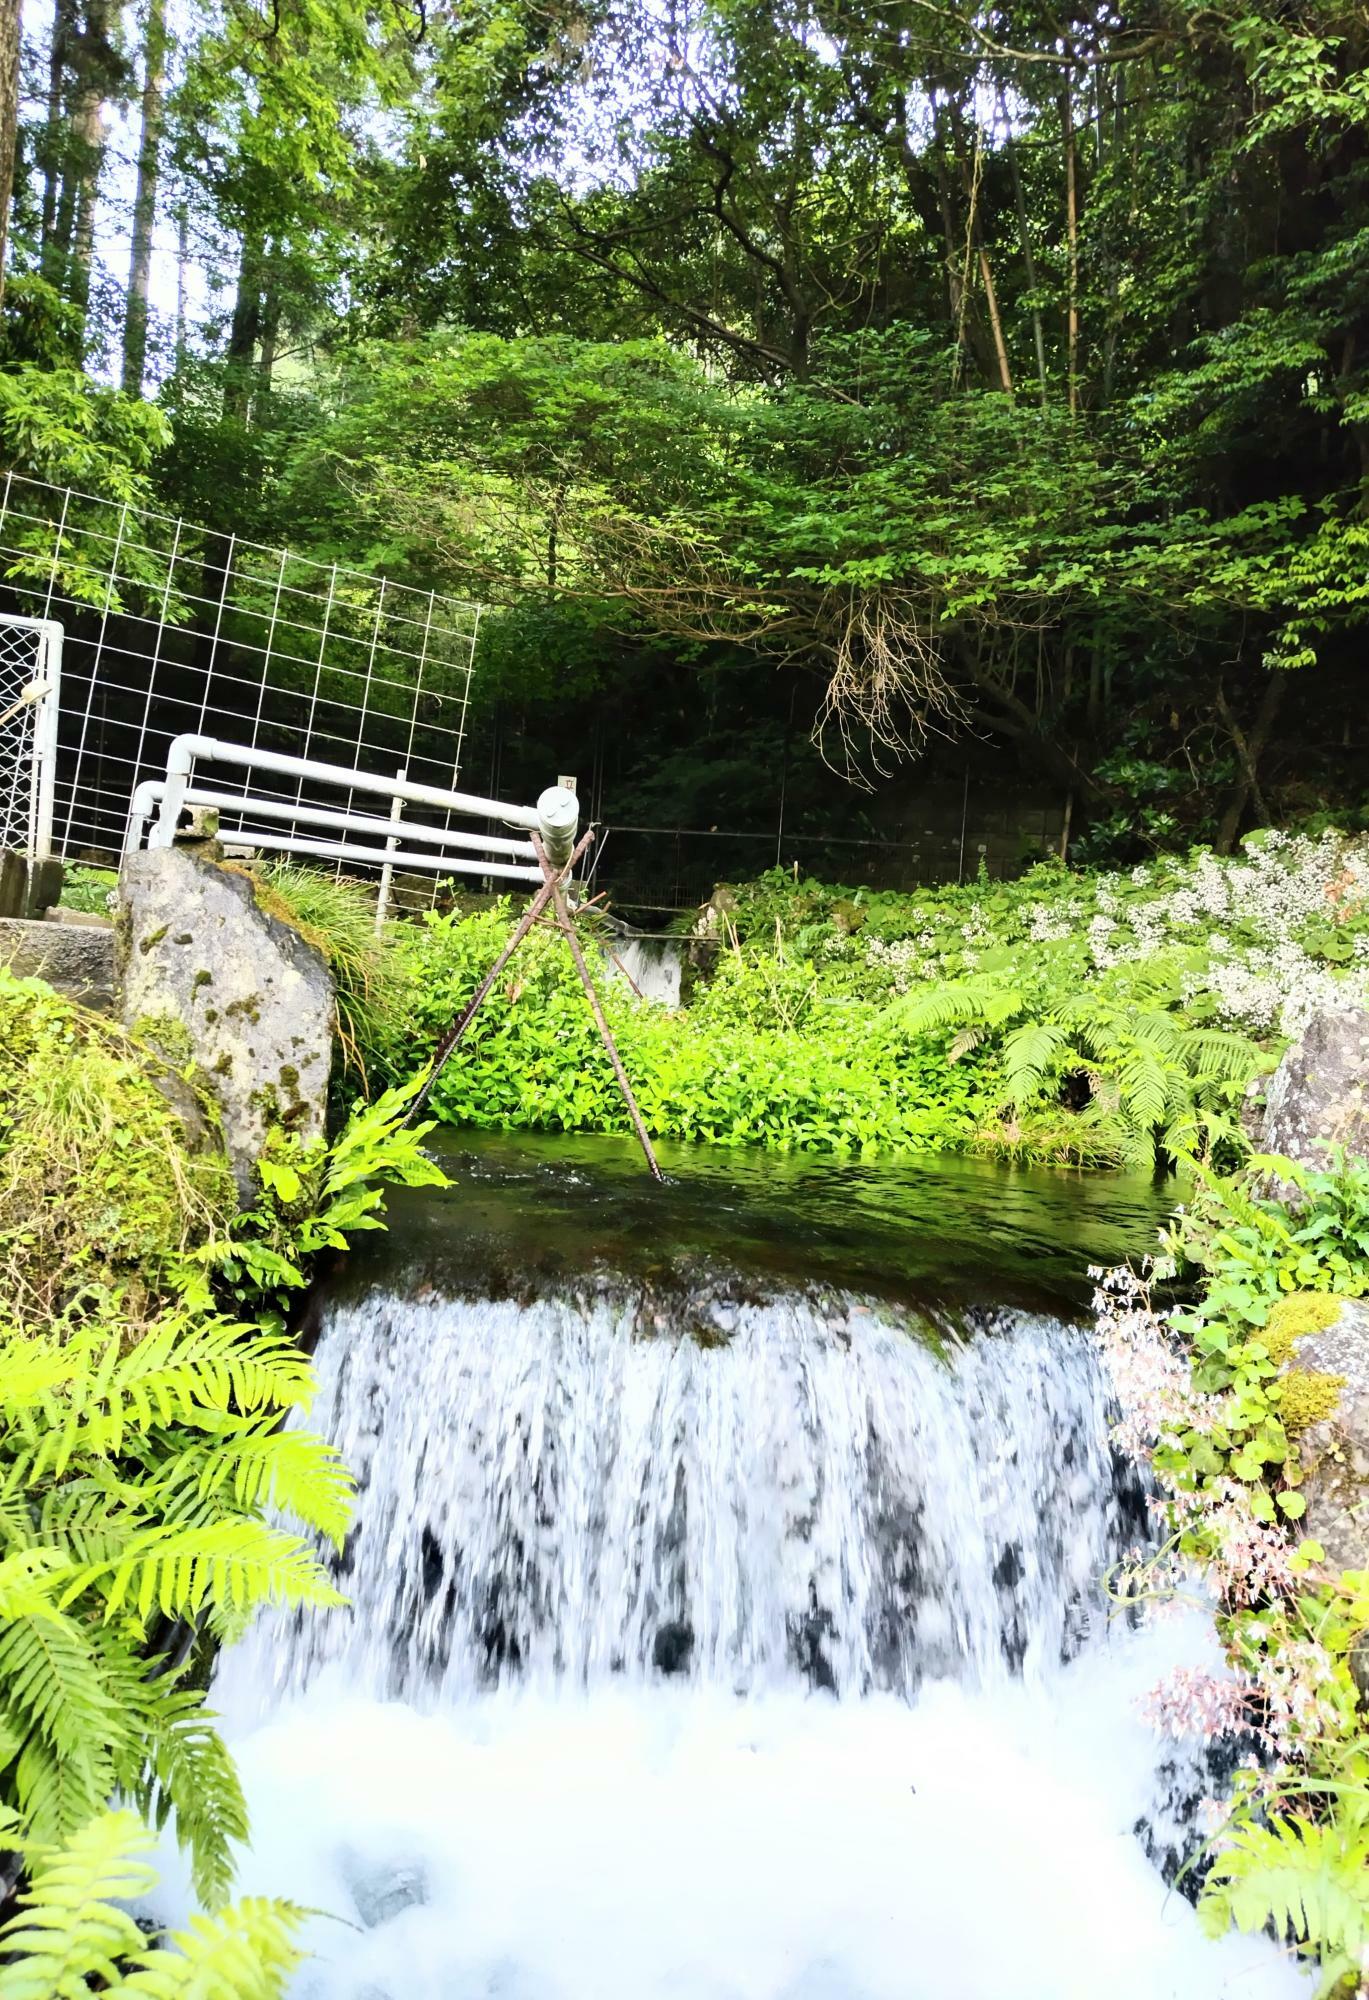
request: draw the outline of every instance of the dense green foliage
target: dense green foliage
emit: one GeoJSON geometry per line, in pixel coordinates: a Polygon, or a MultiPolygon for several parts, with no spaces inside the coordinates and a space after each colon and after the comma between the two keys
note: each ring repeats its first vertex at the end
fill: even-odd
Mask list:
{"type": "Polygon", "coordinates": [[[1247,1732],[1263,1753],[1244,1762],[1210,1850],[1200,1912],[1215,1936],[1232,1923],[1252,1933],[1272,1926],[1316,1955],[1327,1995],[1357,1993],[1369,1931],[1369,1773],[1358,1683],[1369,1610],[1369,1572],[1339,1570],[1316,1540],[1296,1540],[1306,1508],[1298,1437],[1335,1408],[1344,1381],[1296,1365],[1295,1337],[1334,1321],[1341,1301],[1369,1293],[1369,1165],[1341,1159],[1316,1172],[1282,1159],[1260,1158],[1238,1180],[1205,1177],[1198,1198],[1170,1230],[1155,1276],[1184,1282],[1193,1301],[1160,1320],[1136,1281],[1112,1273],[1101,1296],[1103,1333],[1122,1404],[1124,1440],[1155,1467],[1171,1533],[1157,1555],[1130,1567],[1118,1589],[1127,1601],[1190,1588],[1195,1571],[1215,1601],[1232,1677],[1223,1683],[1190,1678],[1160,1693],[1158,1718],[1177,1732],[1247,1732]],[[1271,1172],[1294,1190],[1291,1206],[1270,1193],[1271,1172]]]}
{"type": "MultiPolygon", "coordinates": [[[[238,1633],[258,1604],[341,1602],[314,1551],[315,1537],[341,1542],[350,1509],[350,1478],[329,1446],[280,1419],[312,1397],[312,1367],[285,1330],[281,1310],[317,1251],[379,1224],[380,1180],[440,1180],[420,1150],[425,1127],[404,1127],[405,1098],[391,1093],[358,1112],[331,1147],[279,1136],[261,1163],[259,1203],[243,1216],[193,1070],[179,1076],[134,1037],[31,982],[0,972],[0,1840],[32,1860],[34,1906],[12,1929],[13,1948],[31,1949],[34,1926],[49,1927],[67,1979],[41,1991],[84,1992],[80,1979],[130,1948],[128,1922],[98,1912],[114,1881],[140,1875],[125,1823],[97,1818],[117,1792],[159,1826],[172,1817],[206,1908],[222,1905],[233,1874],[232,1844],[248,1834],[242,1793],[202,1696],[204,1648],[238,1633]],[[179,1110],[198,1098],[206,1139],[193,1144],[179,1110]],[[104,1936],[107,1956],[86,1961],[104,1936]]],[[[287,1916],[247,1907],[179,1943],[182,1959],[259,1965],[259,1984],[231,1990],[275,1992],[289,1961],[287,1916]]],[[[210,1990],[156,1953],[128,1974],[128,1992],[210,1990]]],[[[53,1968],[40,1956],[0,1978],[0,1992],[29,1993],[53,1968]]]]}
{"type": "MultiPolygon", "coordinates": [[[[720,895],[698,931],[679,940],[693,977],[686,1006],[668,1014],[611,985],[608,1010],[649,1129],[658,1136],[828,1151],[904,1151],[943,1146],[1067,1164],[1149,1164],[1182,1154],[1234,1164],[1246,1149],[1239,1116],[1248,1089],[1318,1003],[1363,996],[1369,971],[1369,859],[1355,842],[1264,834],[1233,862],[1200,855],[1138,868],[1124,876],[1041,867],[1020,880],[898,895],[835,888],[778,874],[720,895]]],[[[590,1131],[626,1129],[626,1116],[563,945],[540,933],[517,956],[435,1089],[433,1109],[450,1122],[590,1131]]],[[[435,916],[398,934],[390,1026],[375,1047],[393,1075],[406,1075],[468,998],[508,932],[503,906],[468,916],[435,916]]]]}
{"type": "Polygon", "coordinates": [[[469,752],[520,788],[591,757],[618,816],[700,825],[774,826],[782,787],[791,832],[878,832],[908,807],[893,762],[906,746],[1006,777],[1020,763],[1064,795],[1094,858],[1128,858],[1201,836],[1226,850],[1249,821],[1362,804],[1363,748],[1352,722],[1363,617],[1369,420],[1363,11],[1337,0],[1289,12],[1258,3],[982,14],[963,7],[693,4],[556,11],[500,0],[465,9],[224,0],[169,21],[162,0],[63,0],[29,22],[29,73],[48,87],[21,130],[0,380],[0,446],[8,464],[118,498],[152,494],[210,526],[490,601],[469,752]],[[808,728],[877,783],[868,807],[824,772],[808,728]],[[118,173],[107,134],[118,109],[135,112],[137,181],[118,173]],[[110,270],[99,253],[121,224],[132,228],[130,261],[110,270]]]}

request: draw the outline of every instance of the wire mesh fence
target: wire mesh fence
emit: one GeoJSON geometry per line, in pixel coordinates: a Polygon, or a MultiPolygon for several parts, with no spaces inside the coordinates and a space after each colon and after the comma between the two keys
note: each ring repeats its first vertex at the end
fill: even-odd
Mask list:
{"type": "MultiPolygon", "coordinates": [[[[170,741],[186,730],[386,774],[405,767],[414,780],[454,789],[460,772],[479,608],[462,600],[201,527],[178,517],[9,474],[0,486],[0,612],[60,621],[65,630],[54,805],[54,849],[62,859],[113,862],[121,848],[131,795],[139,782],[163,771],[170,741]]],[[[296,779],[268,795],[311,804],[309,782],[296,779]]]]}
{"type": "Polygon", "coordinates": [[[782,828],[760,831],[609,824],[601,830],[593,885],[608,890],[613,907],[649,922],[699,907],[721,881],[747,881],[774,867],[831,883],[863,884],[867,889],[909,891],[928,884],[973,881],[983,868],[991,877],[1010,876],[1061,848],[1062,801],[1032,794],[1005,797],[1001,786],[970,787],[924,785],[917,812],[882,838],[847,837],[824,833],[791,833],[782,828]]]}

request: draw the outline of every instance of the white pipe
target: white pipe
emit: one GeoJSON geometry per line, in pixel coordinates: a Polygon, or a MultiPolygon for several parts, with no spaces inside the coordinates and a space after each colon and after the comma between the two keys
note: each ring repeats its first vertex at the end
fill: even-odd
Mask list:
{"type": "MultiPolygon", "coordinates": [[[[386,859],[380,871],[375,922],[375,936],[382,937],[389,914],[393,873],[393,858],[397,845],[397,833],[388,837],[386,843],[386,859]]],[[[397,830],[402,818],[402,801],[396,797],[391,804],[390,822],[397,830]]],[[[401,781],[407,779],[407,766],[401,766],[396,773],[396,778],[401,781]]]]}
{"type": "Polygon", "coordinates": [[[243,768],[258,768],[358,790],[536,830],[559,846],[564,841],[566,824],[578,825],[578,799],[556,786],[543,792],[536,808],[512,806],[492,799],[412,782],[374,777],[338,765],[230,743],[188,732],[173,740],[166,761],[166,788],[151,845],[171,846],[196,760],[227,763],[243,768]]]}
{"type": "Polygon", "coordinates": [[[464,861],[430,853],[396,852],[388,856],[384,850],[367,849],[340,842],[306,842],[286,836],[248,834],[242,836],[243,843],[266,851],[296,854],[316,859],[355,860],[382,867],[388,858],[394,867],[426,870],[440,875],[457,874],[542,883],[544,879],[539,866],[518,867],[502,863],[476,860],[464,861]]]}
{"type": "MultiPolygon", "coordinates": [[[[276,819],[343,831],[389,834],[393,820],[326,808],[299,806],[292,800],[270,800],[190,785],[183,796],[183,809],[206,807],[231,813],[240,818],[276,819]]],[[[487,852],[531,864],[536,860],[530,842],[497,836],[460,833],[408,821],[404,830],[411,839],[438,846],[450,846],[481,853],[487,852]]],[[[147,781],[155,801],[166,791],[166,780],[147,781]]],[[[250,829],[234,828],[230,832],[250,840],[250,829]]]]}

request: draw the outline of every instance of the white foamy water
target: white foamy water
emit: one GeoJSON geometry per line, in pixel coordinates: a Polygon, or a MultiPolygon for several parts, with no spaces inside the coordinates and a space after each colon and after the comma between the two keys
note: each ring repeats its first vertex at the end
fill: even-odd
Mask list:
{"type": "Polygon", "coordinates": [[[1134,1703],[1171,1662],[1212,1649],[1205,1620],[1110,1632],[1096,1587],[1101,1569],[1136,1536],[1138,1512],[1109,1452],[1097,1364],[1082,1333],[1027,1316],[938,1350],[909,1322],[856,1302],[792,1296],[757,1304],[721,1290],[670,1306],[598,1292],[519,1304],[375,1298],[335,1309],[317,1354],[321,1396],[310,1418],[344,1450],[363,1486],[342,1570],[353,1612],[265,1620],[223,1663],[215,1688],[253,1808],[254,1839],[240,1885],[336,1913],[309,1928],[316,1957],[295,1982],[297,2000],[1092,2000],[1283,2000],[1308,1986],[1267,1940],[1209,1941],[1144,1856],[1133,1828],[1157,1810],[1157,1747],[1134,1703]]]}

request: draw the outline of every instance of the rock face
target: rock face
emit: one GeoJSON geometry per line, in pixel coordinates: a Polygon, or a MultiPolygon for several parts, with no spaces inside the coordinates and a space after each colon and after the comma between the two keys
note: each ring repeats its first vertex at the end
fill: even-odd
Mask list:
{"type": "Polygon", "coordinates": [[[39,977],[66,997],[98,1012],[114,1012],[115,963],[113,931],[104,927],[12,918],[0,920],[0,963],[20,977],[39,977]]]}
{"type": "Polygon", "coordinates": [[[1321,1543],[1329,1563],[1342,1570],[1369,1568],[1369,1306],[1365,1302],[1302,1294],[1283,1300],[1271,1316],[1268,1343],[1274,1357],[1282,1362],[1285,1422],[1296,1437],[1304,1478],[1305,1513],[1298,1525],[1302,1534],[1321,1543]]]}
{"type": "Polygon", "coordinates": [[[206,1077],[222,1111],[225,1144],[242,1199],[249,1201],[259,1192],[255,1167],[269,1131],[282,1127],[307,1139],[323,1135],[332,1049],[334,993],[331,975],[321,955],[291,928],[259,909],[250,882],[184,847],[143,852],[126,858],[119,885],[118,963],[121,1018],[151,1037],[175,1063],[193,1059],[206,1077]]]}
{"type": "Polygon", "coordinates": [[[1285,1054],[1267,1089],[1265,1112],[1258,1140],[1262,1151],[1281,1154],[1312,1168],[1325,1168],[1337,1146],[1352,1155],[1369,1156],[1369,1010],[1323,1011],[1312,1018],[1301,1041],[1285,1054]]]}

